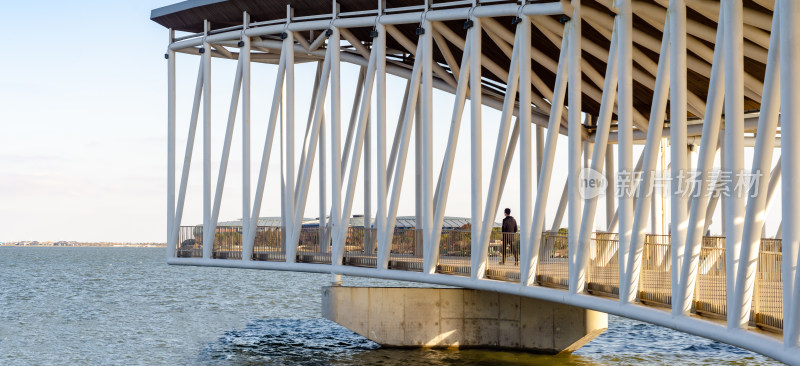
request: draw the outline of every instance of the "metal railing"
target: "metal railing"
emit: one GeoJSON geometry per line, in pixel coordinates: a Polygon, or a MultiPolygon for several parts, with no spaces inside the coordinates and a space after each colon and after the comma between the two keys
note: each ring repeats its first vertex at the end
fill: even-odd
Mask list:
{"type": "Polygon", "coordinates": [[[641,302],[661,306],[671,306],[672,295],[671,294],[671,269],[670,235],[662,235],[646,234],[642,254],[641,269],[641,274],[639,284],[639,298],[641,302]]]}
{"type": "Polygon", "coordinates": [[[486,277],[492,279],[517,282],[521,281],[520,280],[519,253],[520,233],[505,233],[498,231],[491,231],[488,249],[486,277]]]}
{"type": "Polygon", "coordinates": [[[330,228],[324,227],[305,227],[301,229],[298,240],[297,262],[306,263],[312,263],[331,264],[331,251],[330,228]]]}
{"type": "Polygon", "coordinates": [[[761,246],[760,250],[752,304],[751,321],[757,326],[766,330],[780,332],[783,328],[783,296],[781,239],[761,239],[761,246]]]}
{"type": "Polygon", "coordinates": [[[347,235],[345,239],[344,264],[354,266],[375,268],[377,264],[377,259],[376,255],[377,245],[376,243],[377,239],[375,229],[360,227],[349,227],[347,230],[347,235]]]}
{"type": "Polygon", "coordinates": [[[202,226],[182,226],[179,228],[178,243],[176,250],[176,256],[180,258],[202,258],[203,232],[202,226]]]}
{"type": "Polygon", "coordinates": [[[540,285],[561,288],[568,288],[569,259],[568,256],[568,233],[544,232],[540,243],[539,260],[536,272],[536,280],[540,285]]]}
{"type": "Polygon", "coordinates": [[[725,237],[714,237],[708,236],[703,238],[699,262],[698,273],[694,300],[696,313],[707,316],[724,319],[727,315],[726,292],[726,288],[725,237]]]}
{"type": "MultiPolygon", "coordinates": [[[[783,326],[782,269],[782,240],[763,238],[761,242],[750,317],[751,325],[771,331],[781,333],[783,326]]],[[[725,237],[706,235],[703,239],[699,261],[693,311],[700,315],[723,319],[727,316],[726,289],[725,237]]],[[[671,268],[670,236],[648,234],[645,238],[641,263],[642,269],[639,284],[639,299],[642,303],[667,307],[671,305],[671,268]]],[[[587,286],[588,292],[602,296],[619,297],[618,233],[597,233],[592,234],[587,286]]],[[[566,233],[543,232],[541,242],[536,277],[539,285],[568,289],[568,237],[566,233]]],[[[520,234],[492,231],[489,241],[486,278],[517,282],[521,280],[518,262],[520,234]]],[[[446,229],[442,231],[436,273],[469,276],[471,272],[471,231],[446,229]]],[[[399,228],[393,234],[388,268],[396,270],[421,271],[423,262],[422,247],[422,230],[399,228]]],[[[376,229],[349,226],[345,240],[344,264],[348,265],[374,268],[377,263],[377,246],[376,229]]],[[[296,262],[331,264],[331,228],[307,227],[300,229],[296,262]]],[[[282,228],[262,226],[257,228],[252,259],[260,261],[285,261],[285,246],[282,228]]],[[[212,259],[242,259],[242,232],[239,226],[217,226],[214,238],[212,259]]],[[[179,242],[175,254],[181,258],[203,258],[203,226],[181,226],[179,230],[179,242]]]]}
{"type": "Polygon", "coordinates": [[[618,233],[604,233],[598,232],[593,234],[592,241],[590,247],[590,265],[587,286],[590,293],[613,297],[619,297],[619,261],[618,257],[619,241],[618,233]]]}
{"type": "Polygon", "coordinates": [[[212,258],[219,259],[241,259],[242,249],[242,235],[240,226],[218,226],[215,232],[212,253],[212,258]]]}
{"type": "Polygon", "coordinates": [[[423,233],[421,229],[416,229],[412,228],[395,229],[392,238],[392,242],[389,259],[389,269],[416,271],[422,271],[423,259],[423,233]]]}
{"type": "Polygon", "coordinates": [[[439,250],[439,258],[436,272],[455,275],[470,276],[471,270],[471,231],[467,230],[443,230],[441,236],[439,250]]]}
{"type": "Polygon", "coordinates": [[[259,226],[256,231],[256,235],[254,239],[254,249],[252,259],[260,261],[285,261],[285,238],[283,235],[283,229],[280,227],[275,227],[259,226]]]}

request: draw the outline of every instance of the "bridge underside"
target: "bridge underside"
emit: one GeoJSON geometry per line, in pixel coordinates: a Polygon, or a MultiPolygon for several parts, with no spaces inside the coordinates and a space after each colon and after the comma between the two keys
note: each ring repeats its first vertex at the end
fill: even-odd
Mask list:
{"type": "Polygon", "coordinates": [[[568,353],[576,350],[601,334],[608,326],[607,314],[571,306],[519,296],[479,290],[432,288],[376,288],[331,286],[322,288],[322,310],[323,316],[383,346],[402,347],[473,348],[496,348],[522,350],[548,354],[568,353]]]}
{"type": "Polygon", "coordinates": [[[800,3],[790,0],[686,1],[589,0],[518,2],[353,1],[346,4],[312,2],[210,1],[192,0],[153,11],[152,19],[169,28],[168,69],[168,263],[173,264],[301,271],[408,280],[518,295],[634,318],[743,347],[791,364],[800,364],[800,219],[797,213],[800,140],[800,3]],[[238,60],[216,186],[212,182],[211,58],[238,60]],[[176,52],[201,56],[180,180],[176,170],[176,52]],[[265,63],[276,76],[257,175],[251,176],[251,64],[265,63]],[[242,134],[242,224],[235,226],[217,226],[236,120],[242,134]],[[202,122],[203,224],[181,227],[197,125],[202,122]],[[398,227],[397,220],[412,137],[416,171],[414,228],[398,227]],[[434,88],[454,94],[443,156],[434,156],[434,143],[434,88]],[[519,233],[500,233],[494,228],[501,198],[511,189],[519,190],[519,233]],[[458,144],[469,146],[469,195],[450,195],[457,182],[453,175],[458,144]],[[443,227],[448,200],[469,200],[471,225],[456,229],[443,227]],[[497,142],[484,170],[483,110],[498,109],[497,142]],[[318,176],[319,218],[314,225],[304,225],[313,172],[318,176]],[[258,225],[262,204],[281,202],[280,222],[270,226],[258,225]],[[303,137],[296,140],[296,98],[306,99],[311,98],[303,137]],[[295,64],[315,63],[314,85],[296,86],[295,64]],[[342,85],[356,82],[349,122],[343,123],[342,85]],[[265,189],[271,160],[280,168],[280,194],[265,189]],[[364,187],[362,226],[352,224],[357,184],[364,187]],[[387,106],[402,100],[394,135],[387,132],[387,106]],[[387,91],[387,74],[405,79],[405,90],[387,91]],[[360,66],[358,77],[342,78],[341,62],[360,66]],[[459,141],[462,119],[469,119],[469,141],[459,141]],[[721,235],[709,235],[713,219],[718,216],[721,235]],[[766,232],[768,218],[778,217],[777,231],[766,232]],[[564,186],[550,187],[558,174],[567,176],[564,186]],[[567,145],[566,156],[556,159],[557,144],[567,145]],[[175,31],[200,32],[176,38],[175,31]],[[519,179],[509,180],[511,169],[518,170],[519,179]],[[634,156],[634,145],[642,145],[640,156],[634,156]],[[553,225],[544,223],[549,211],[553,225]]]}

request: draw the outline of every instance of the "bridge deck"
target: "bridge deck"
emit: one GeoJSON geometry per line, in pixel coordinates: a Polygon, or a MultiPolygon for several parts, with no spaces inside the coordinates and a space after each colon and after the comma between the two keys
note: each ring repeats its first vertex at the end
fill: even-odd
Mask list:
{"type": "MultiPolygon", "coordinates": [[[[761,329],[781,334],[783,326],[783,313],[780,240],[764,239],[759,262],[753,307],[750,317],[750,324],[761,329]]],[[[703,244],[693,304],[693,314],[714,319],[725,319],[727,312],[724,238],[706,237],[703,244]]],[[[647,235],[645,244],[637,299],[644,305],[669,308],[672,303],[672,290],[669,235],[647,235]]],[[[619,274],[616,233],[595,233],[592,240],[587,292],[592,295],[614,298],[619,298],[619,274]]],[[[541,286],[568,289],[569,256],[566,234],[545,232],[542,237],[536,274],[536,283],[541,286]]],[[[514,263],[513,251],[518,250],[519,234],[503,234],[495,231],[492,235],[487,255],[485,278],[510,282],[520,282],[520,266],[514,263]],[[505,263],[502,256],[503,235],[507,241],[505,263]]],[[[470,277],[471,268],[469,232],[445,229],[436,268],[436,273],[470,277]]],[[[418,236],[413,229],[398,229],[395,234],[388,264],[390,270],[421,272],[423,267],[422,248],[416,245],[418,236]]],[[[378,259],[375,252],[374,231],[352,226],[348,231],[342,265],[376,269],[378,259]]],[[[303,228],[300,235],[300,242],[295,262],[302,263],[331,264],[331,245],[320,245],[320,230],[316,228],[303,228]]],[[[282,248],[280,228],[260,227],[252,259],[256,261],[286,262],[286,254],[282,248]]],[[[217,227],[212,258],[238,260],[242,258],[241,227],[217,227]]],[[[183,258],[202,258],[202,227],[183,227],[176,255],[183,258]]],[[[322,232],[328,239],[330,233],[322,232]]]]}

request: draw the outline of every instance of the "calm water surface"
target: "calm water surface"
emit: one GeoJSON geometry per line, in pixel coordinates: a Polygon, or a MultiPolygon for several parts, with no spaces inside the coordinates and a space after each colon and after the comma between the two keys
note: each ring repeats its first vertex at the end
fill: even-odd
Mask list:
{"type": "MultiPolygon", "coordinates": [[[[639,322],[611,316],[608,331],[571,356],[540,356],[521,353],[478,350],[453,351],[437,350],[396,350],[386,349],[320,317],[320,286],[330,280],[328,275],[232,269],[166,266],[162,248],[34,248],[0,247],[0,365],[93,364],[154,364],[245,365],[268,364],[339,365],[362,364],[403,365],[508,365],[514,364],[559,365],[778,365],[776,361],[734,347],[639,322]]],[[[410,286],[406,283],[345,277],[346,285],[410,286]]]]}

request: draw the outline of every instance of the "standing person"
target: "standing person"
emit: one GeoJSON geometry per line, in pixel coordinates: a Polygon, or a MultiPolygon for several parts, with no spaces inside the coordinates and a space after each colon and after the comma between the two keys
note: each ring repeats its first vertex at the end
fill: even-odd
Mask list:
{"type": "Polygon", "coordinates": [[[509,246],[511,247],[511,251],[514,257],[516,266],[518,263],[518,252],[514,244],[514,235],[518,229],[516,220],[510,215],[511,211],[509,207],[504,210],[505,216],[502,223],[502,260],[501,264],[505,264],[506,252],[506,247],[509,246]]]}

